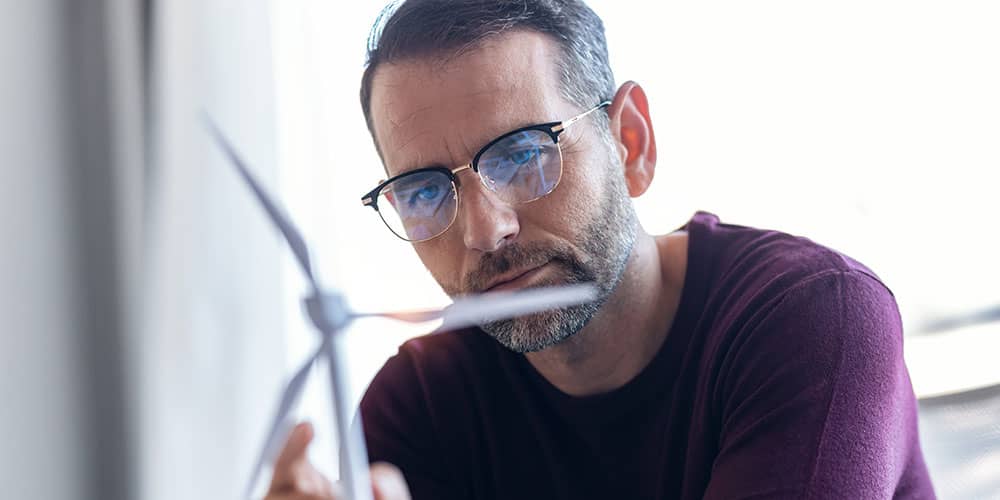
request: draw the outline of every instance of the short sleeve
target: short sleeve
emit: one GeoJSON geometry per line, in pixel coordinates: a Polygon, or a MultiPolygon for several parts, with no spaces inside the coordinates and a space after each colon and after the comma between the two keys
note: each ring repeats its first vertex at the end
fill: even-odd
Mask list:
{"type": "MultiPolygon", "coordinates": [[[[762,498],[892,498],[899,495],[898,486],[908,484],[904,476],[917,460],[923,466],[918,443],[915,400],[903,359],[901,318],[891,293],[878,280],[862,272],[834,270],[807,278],[778,296],[759,318],[736,333],[721,365],[719,380],[714,395],[722,422],[718,449],[705,499],[762,498]]],[[[928,485],[913,491],[932,491],[928,485]]]]}

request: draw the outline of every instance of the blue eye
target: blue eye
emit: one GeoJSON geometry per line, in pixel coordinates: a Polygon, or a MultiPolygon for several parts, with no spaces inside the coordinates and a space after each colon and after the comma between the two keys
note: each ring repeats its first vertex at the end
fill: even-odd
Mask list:
{"type": "Polygon", "coordinates": [[[540,150],[538,146],[534,147],[513,151],[508,155],[508,159],[515,164],[520,166],[525,164],[536,158],[540,155],[540,150]]]}
{"type": "Polygon", "coordinates": [[[433,201],[439,197],[441,189],[439,185],[429,184],[418,189],[413,193],[408,201],[411,205],[433,201]]]}

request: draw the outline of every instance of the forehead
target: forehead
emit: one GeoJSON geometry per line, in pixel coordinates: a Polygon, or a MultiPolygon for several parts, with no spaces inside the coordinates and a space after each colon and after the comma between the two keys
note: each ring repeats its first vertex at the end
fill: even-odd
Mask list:
{"type": "Polygon", "coordinates": [[[449,58],[424,58],[384,64],[377,68],[372,82],[371,111],[373,127],[388,173],[394,175],[407,170],[432,165],[454,166],[469,161],[478,148],[499,134],[524,125],[552,121],[572,109],[559,95],[557,63],[560,51],[556,43],[546,35],[532,32],[517,32],[483,42],[474,49],[449,58]]]}

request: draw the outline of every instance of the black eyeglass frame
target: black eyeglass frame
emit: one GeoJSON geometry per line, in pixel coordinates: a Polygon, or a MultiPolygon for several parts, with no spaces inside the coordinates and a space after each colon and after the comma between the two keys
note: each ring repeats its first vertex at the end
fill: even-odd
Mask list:
{"type": "MultiPolygon", "coordinates": [[[[479,172],[479,161],[482,155],[494,145],[516,134],[527,131],[538,131],[545,132],[558,147],[561,155],[561,147],[559,147],[559,137],[570,125],[596,111],[611,106],[611,101],[605,100],[596,106],[567,120],[526,126],[505,133],[487,143],[476,154],[470,163],[454,168],[450,168],[443,166],[435,166],[420,168],[401,173],[381,182],[372,190],[362,197],[362,205],[369,206],[379,213],[379,217],[389,230],[399,238],[409,242],[422,242],[435,238],[448,230],[454,222],[460,207],[456,205],[456,213],[449,225],[440,232],[431,237],[417,240],[412,240],[405,238],[392,229],[381,215],[377,202],[379,194],[385,187],[399,179],[426,172],[440,172],[449,178],[454,187],[457,205],[460,199],[458,192],[461,183],[457,173],[470,168],[490,191],[495,192],[487,183],[485,178],[479,172]]],[[[529,203],[548,195],[551,191],[530,200],[516,202],[520,204],[529,203]]],[[[562,160],[560,156],[560,181],[561,179],[562,160]]]]}

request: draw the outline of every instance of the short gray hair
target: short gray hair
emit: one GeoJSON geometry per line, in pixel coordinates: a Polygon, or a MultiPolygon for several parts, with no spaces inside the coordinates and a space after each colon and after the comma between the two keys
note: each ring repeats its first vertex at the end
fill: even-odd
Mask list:
{"type": "MultiPolygon", "coordinates": [[[[367,65],[362,80],[360,96],[366,122],[374,141],[375,135],[370,108],[372,81],[376,68],[383,63],[423,57],[443,56],[467,50],[486,39],[519,30],[535,31],[549,36],[557,42],[563,57],[559,59],[560,89],[564,98],[585,110],[613,96],[615,82],[609,63],[603,21],[580,0],[406,0],[388,5],[376,21],[368,40],[367,65]]],[[[599,123],[606,123],[606,114],[600,113],[599,123]]]]}

